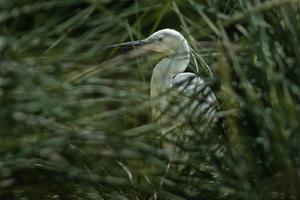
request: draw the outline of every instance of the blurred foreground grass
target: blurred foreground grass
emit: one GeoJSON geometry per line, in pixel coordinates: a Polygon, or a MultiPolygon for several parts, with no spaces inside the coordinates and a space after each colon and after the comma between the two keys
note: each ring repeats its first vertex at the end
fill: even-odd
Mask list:
{"type": "MultiPolygon", "coordinates": [[[[164,1],[60,0],[43,1],[25,0],[1,0],[0,22],[1,26],[0,45],[1,58],[0,65],[0,199],[231,199],[300,199],[299,171],[300,137],[299,113],[300,91],[300,17],[299,0],[246,1],[220,0],[205,1],[195,0],[178,1],[168,0],[164,1]],[[198,145],[199,157],[185,164],[187,171],[179,171],[168,166],[168,160],[165,153],[157,144],[154,125],[151,121],[148,92],[151,73],[157,59],[151,56],[112,62],[119,53],[103,48],[107,45],[133,39],[140,39],[161,28],[174,28],[182,33],[213,70],[215,77],[211,82],[225,116],[225,136],[216,131],[211,133],[198,145]],[[216,145],[216,140],[221,137],[223,141],[216,145]],[[218,153],[221,147],[223,154],[218,153]]],[[[204,70],[200,75],[209,78],[204,70]]]]}

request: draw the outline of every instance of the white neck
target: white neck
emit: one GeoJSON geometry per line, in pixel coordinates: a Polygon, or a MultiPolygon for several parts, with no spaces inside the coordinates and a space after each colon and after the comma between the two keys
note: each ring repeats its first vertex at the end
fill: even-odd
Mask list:
{"type": "Polygon", "coordinates": [[[190,60],[190,56],[188,52],[187,52],[183,54],[178,54],[162,59],[155,67],[153,71],[151,79],[150,92],[150,96],[153,97],[157,96],[165,91],[170,88],[172,79],[173,77],[182,72],[186,69],[188,65],[190,60]]]}

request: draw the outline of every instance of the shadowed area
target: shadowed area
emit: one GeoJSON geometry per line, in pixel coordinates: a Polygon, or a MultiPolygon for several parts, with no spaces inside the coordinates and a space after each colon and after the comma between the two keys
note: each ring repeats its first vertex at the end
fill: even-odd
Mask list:
{"type": "Polygon", "coordinates": [[[152,200],[161,199],[187,200],[200,199],[220,200],[255,199],[299,199],[299,150],[300,56],[300,16],[298,0],[239,1],[227,0],[218,1],[174,0],[115,1],[111,0],[52,0],[46,1],[24,0],[1,0],[0,5],[0,150],[0,200],[34,199],[92,199],[152,200]],[[170,37],[165,41],[157,31],[165,29],[175,29],[187,41],[185,51],[176,52],[178,43],[170,37]],[[207,128],[207,119],[195,117],[204,112],[211,113],[217,119],[212,127],[207,128]],[[179,59],[170,66],[183,67],[166,75],[170,71],[155,66],[167,66],[173,55],[179,59]],[[171,159],[167,144],[179,154],[171,159]],[[125,42],[140,41],[129,44],[130,49],[125,49],[113,44],[129,45],[125,42]],[[171,89],[163,86],[166,76],[172,85],[171,89]],[[145,46],[147,37],[153,46],[145,46]],[[159,45],[153,41],[161,41],[164,45],[159,45]],[[190,52],[188,62],[186,52],[190,52]],[[153,118],[156,106],[158,111],[153,118]],[[157,76],[153,77],[154,70],[157,76]]]}

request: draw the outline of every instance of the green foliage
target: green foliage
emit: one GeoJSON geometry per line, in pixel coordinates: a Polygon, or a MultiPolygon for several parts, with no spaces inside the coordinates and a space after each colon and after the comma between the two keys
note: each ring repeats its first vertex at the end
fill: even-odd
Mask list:
{"type": "MultiPolygon", "coordinates": [[[[0,199],[197,199],[299,199],[299,167],[300,139],[299,135],[300,69],[300,9],[298,0],[243,1],[221,0],[203,1],[191,0],[181,1],[172,0],[160,1],[64,0],[39,1],[29,0],[2,0],[0,4],[0,22],[1,26],[0,45],[1,58],[0,63],[0,199]],[[176,160],[171,165],[164,150],[158,143],[155,125],[152,121],[149,100],[149,80],[157,58],[153,56],[135,58],[132,52],[117,52],[104,46],[133,39],[142,39],[160,28],[173,28],[181,32],[212,69],[215,78],[209,81],[220,103],[221,110],[219,114],[225,122],[224,132],[218,127],[209,133],[200,134],[199,146],[194,150],[197,154],[187,162],[176,160]]],[[[201,70],[200,75],[209,80],[206,70],[201,70]]],[[[193,127],[201,126],[197,122],[191,121],[193,127]]]]}

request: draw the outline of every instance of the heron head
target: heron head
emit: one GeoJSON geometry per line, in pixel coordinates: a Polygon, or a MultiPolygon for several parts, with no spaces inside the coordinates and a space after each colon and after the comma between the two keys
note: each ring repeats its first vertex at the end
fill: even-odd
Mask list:
{"type": "Polygon", "coordinates": [[[143,49],[144,48],[154,51],[168,54],[188,53],[189,51],[189,47],[187,42],[183,36],[178,32],[172,29],[164,29],[156,32],[144,40],[147,45],[144,45],[143,49]]]}
{"type": "Polygon", "coordinates": [[[189,46],[186,40],[185,39],[180,33],[175,30],[171,29],[163,29],[154,33],[147,38],[142,40],[127,42],[114,45],[110,47],[115,47],[120,46],[125,47],[129,46],[142,48],[147,50],[162,53],[168,55],[166,56],[177,54],[188,54],[189,52],[189,46]]]}

